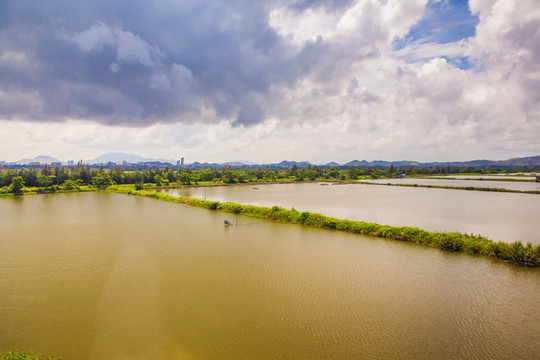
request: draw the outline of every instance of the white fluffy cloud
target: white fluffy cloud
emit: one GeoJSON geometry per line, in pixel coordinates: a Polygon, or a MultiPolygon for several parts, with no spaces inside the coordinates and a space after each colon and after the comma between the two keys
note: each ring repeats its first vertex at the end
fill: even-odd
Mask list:
{"type": "MultiPolygon", "coordinates": [[[[383,2],[359,1],[338,20],[336,30],[320,36],[332,40],[333,50],[326,61],[340,66],[324,66],[324,76],[318,82],[317,69],[311,72],[314,76],[298,83],[288,98],[292,103],[280,107],[292,110],[290,115],[303,114],[294,118],[313,124],[315,119],[324,122],[341,121],[332,132],[335,137],[345,127],[348,135],[343,138],[357,154],[368,154],[376,157],[377,150],[389,154],[388,146],[392,148],[393,158],[418,158],[418,153],[425,159],[511,156],[538,153],[539,147],[540,127],[539,104],[540,14],[534,1],[471,1],[471,10],[479,15],[480,21],[476,36],[455,43],[437,44],[414,43],[398,51],[391,51],[391,40],[404,35],[408,29],[420,19],[425,2],[383,2]],[[475,66],[466,70],[458,68],[441,57],[454,58],[468,55],[475,66]],[[372,50],[362,54],[364,47],[368,46],[372,50]],[[422,60],[411,63],[405,60],[422,60]]],[[[292,40],[297,39],[292,28],[292,40]]]]}
{"type": "MultiPolygon", "coordinates": [[[[51,101],[39,96],[39,88],[0,85],[0,104],[11,104],[12,115],[0,122],[3,141],[0,152],[7,160],[51,151],[53,156],[68,158],[76,144],[82,144],[81,157],[92,157],[106,151],[130,151],[165,158],[182,154],[193,160],[223,161],[241,158],[254,161],[307,160],[315,162],[373,159],[459,160],[475,158],[503,158],[540,153],[540,14],[536,0],[469,0],[470,10],[480,18],[474,37],[444,44],[415,41],[398,50],[393,47],[394,40],[405,36],[423,15],[428,0],[359,0],[335,6],[313,1],[313,6],[292,7],[288,2],[276,0],[246,7],[222,3],[203,16],[195,3],[185,2],[172,13],[193,11],[194,26],[185,14],[183,27],[173,32],[158,26],[159,30],[122,26],[99,20],[76,30],[63,30],[64,38],[78,48],[80,58],[103,60],[109,79],[93,84],[75,83],[66,78],[54,94],[67,100],[61,105],[63,123],[39,124],[27,122],[51,101]],[[468,55],[472,68],[457,68],[455,60],[468,55]],[[77,127],[83,129],[87,140],[75,136],[77,127]],[[48,127],[54,128],[55,137],[46,135],[48,127]],[[71,101],[79,93],[85,102],[71,101]],[[145,68],[136,74],[133,64],[145,68]],[[209,29],[196,27],[202,21],[209,29]],[[95,121],[116,126],[97,125],[95,121]],[[217,14],[226,14],[217,20],[217,14]]],[[[14,71],[25,63],[29,69],[39,69],[39,53],[19,49],[5,38],[0,38],[7,45],[0,55],[0,67],[14,71]]],[[[176,7],[174,2],[160,2],[159,16],[176,7]]],[[[172,21],[165,16],[152,21],[172,21]]]]}

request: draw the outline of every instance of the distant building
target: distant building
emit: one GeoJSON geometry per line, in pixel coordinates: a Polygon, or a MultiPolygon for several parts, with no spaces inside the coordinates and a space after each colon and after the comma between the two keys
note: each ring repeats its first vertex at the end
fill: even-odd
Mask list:
{"type": "Polygon", "coordinates": [[[42,164],[39,162],[29,162],[28,165],[33,166],[39,166],[42,164]]]}
{"type": "Polygon", "coordinates": [[[3,166],[7,163],[5,161],[0,161],[0,166],[3,166]]]}
{"type": "Polygon", "coordinates": [[[184,157],[181,157],[181,164],[179,165],[184,166],[184,157]]]}
{"type": "Polygon", "coordinates": [[[67,162],[67,166],[74,166],[75,165],[74,160],[68,160],[67,162]]]}
{"type": "Polygon", "coordinates": [[[130,163],[124,160],[122,163],[123,166],[127,166],[131,164],[130,163]]]}
{"type": "Polygon", "coordinates": [[[51,162],[51,166],[58,167],[62,166],[62,163],[60,162],[51,162]]]}

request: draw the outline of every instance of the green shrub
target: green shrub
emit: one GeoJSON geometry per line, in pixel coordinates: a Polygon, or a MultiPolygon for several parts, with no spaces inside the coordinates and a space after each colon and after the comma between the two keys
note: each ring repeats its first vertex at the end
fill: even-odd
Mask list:
{"type": "Polygon", "coordinates": [[[80,190],[80,187],[76,181],[70,180],[69,179],[65,181],[61,187],[62,190],[71,191],[76,190],[80,190]]]}
{"type": "Polygon", "coordinates": [[[530,243],[525,247],[523,246],[521,242],[515,242],[510,245],[510,262],[517,265],[531,267],[538,267],[538,255],[533,249],[530,243]]]}
{"type": "Polygon", "coordinates": [[[24,181],[22,177],[21,176],[17,176],[12,179],[12,182],[9,188],[10,188],[10,192],[14,193],[15,195],[19,195],[23,194],[24,181]]]}
{"type": "Polygon", "coordinates": [[[441,234],[441,239],[439,243],[439,248],[446,251],[455,251],[453,252],[462,251],[463,249],[463,241],[460,237],[453,234],[441,234]]]}
{"type": "Polygon", "coordinates": [[[502,259],[506,260],[510,258],[509,248],[508,244],[500,241],[499,242],[490,244],[489,248],[490,252],[491,255],[496,257],[502,259]]]}

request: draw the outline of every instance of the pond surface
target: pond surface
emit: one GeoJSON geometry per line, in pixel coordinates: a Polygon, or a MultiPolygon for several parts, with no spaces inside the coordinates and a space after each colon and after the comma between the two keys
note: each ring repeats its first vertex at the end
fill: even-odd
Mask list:
{"type": "Polygon", "coordinates": [[[54,354],[67,359],[360,359],[536,359],[540,351],[540,273],[538,269],[519,268],[493,259],[445,252],[398,242],[284,224],[267,222],[151,199],[116,194],[90,193],[84,194],[47,195],[0,199],[0,350],[27,349],[46,355],[54,354]],[[224,216],[238,226],[223,227],[224,216]]]}
{"type": "Polygon", "coordinates": [[[392,184],[412,184],[436,186],[468,187],[493,188],[498,188],[522,191],[540,191],[540,183],[535,182],[515,181],[476,180],[468,180],[444,178],[443,179],[433,178],[425,179],[427,178],[404,178],[400,179],[388,179],[366,180],[361,180],[364,182],[369,182],[385,184],[389,183],[392,184]]]}
{"type": "Polygon", "coordinates": [[[281,206],[289,209],[293,207],[299,211],[311,211],[342,219],[357,220],[397,226],[413,226],[432,231],[442,231],[480,234],[498,241],[512,242],[518,240],[527,243],[540,244],[540,235],[537,227],[540,222],[540,195],[456,190],[355,184],[322,186],[316,183],[253,185],[188,188],[165,190],[168,194],[178,196],[187,196],[223,202],[231,202],[261,206],[281,206]]]}
{"type": "Polygon", "coordinates": [[[532,173],[526,174],[519,174],[521,175],[514,174],[510,174],[506,175],[502,174],[490,175],[482,174],[484,175],[452,175],[452,174],[440,176],[433,176],[434,178],[461,179],[467,179],[488,180],[507,179],[525,181],[529,181],[534,182],[537,175],[532,173]]]}

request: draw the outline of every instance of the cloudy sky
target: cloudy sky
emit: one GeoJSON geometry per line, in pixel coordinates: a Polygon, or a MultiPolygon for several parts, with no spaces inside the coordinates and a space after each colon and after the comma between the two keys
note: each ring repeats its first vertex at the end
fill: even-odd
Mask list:
{"type": "Polygon", "coordinates": [[[503,159],[540,154],[540,8],[538,0],[153,0],[36,1],[32,0],[1,0],[0,5],[0,160],[12,161],[44,154],[64,160],[90,159],[107,152],[126,152],[148,157],[173,158],[185,157],[187,162],[245,160],[268,163],[284,160],[306,160],[316,163],[354,160],[436,160],[503,159]]]}

